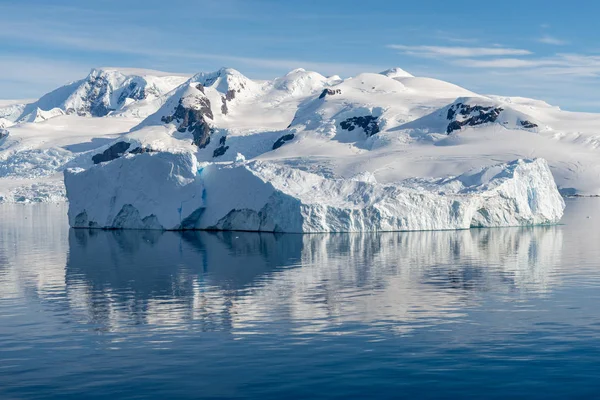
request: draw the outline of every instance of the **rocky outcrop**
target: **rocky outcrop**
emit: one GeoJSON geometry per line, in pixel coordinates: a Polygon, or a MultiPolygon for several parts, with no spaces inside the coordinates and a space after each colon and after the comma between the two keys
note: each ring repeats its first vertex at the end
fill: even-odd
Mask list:
{"type": "Polygon", "coordinates": [[[150,147],[145,146],[141,146],[135,148],[130,151],[129,150],[129,154],[140,154],[154,152],[156,151],[150,147]]]}
{"type": "Polygon", "coordinates": [[[103,117],[110,113],[113,109],[109,107],[107,99],[110,92],[110,87],[108,81],[104,75],[91,75],[88,79],[86,87],[87,90],[85,96],[82,97],[83,103],[83,107],[77,110],[71,109],[65,110],[69,114],[76,113],[79,115],[90,115],[96,117],[103,117]]]}
{"type": "Polygon", "coordinates": [[[96,164],[111,161],[120,157],[128,150],[131,144],[127,142],[117,142],[104,151],[103,153],[97,154],[92,157],[92,161],[96,164]]]}
{"type": "Polygon", "coordinates": [[[232,89],[227,91],[225,95],[221,96],[222,105],[221,106],[221,111],[223,115],[227,115],[229,111],[228,107],[227,102],[231,102],[236,96],[236,91],[232,89]]]}
{"type": "Polygon", "coordinates": [[[288,134],[287,134],[279,138],[274,144],[272,148],[274,150],[278,149],[279,148],[285,144],[285,143],[294,139],[295,135],[292,133],[288,134]]]}
{"type": "Polygon", "coordinates": [[[214,158],[224,155],[229,148],[229,146],[226,146],[226,136],[222,136],[219,141],[220,147],[214,150],[213,155],[214,158]]]}
{"type": "Polygon", "coordinates": [[[450,122],[445,132],[449,134],[466,126],[474,126],[496,122],[501,113],[504,109],[500,107],[489,106],[471,105],[462,103],[458,103],[453,105],[448,109],[447,118],[450,122]]]}
{"type": "Polygon", "coordinates": [[[120,95],[118,100],[118,104],[124,103],[127,99],[131,99],[137,101],[146,99],[147,95],[145,89],[140,85],[136,82],[131,82],[127,87],[120,95]]]}
{"type": "Polygon", "coordinates": [[[193,144],[197,145],[201,149],[206,147],[210,142],[210,137],[213,131],[210,125],[205,118],[213,119],[214,117],[211,108],[210,100],[205,97],[196,97],[194,107],[184,105],[184,99],[180,99],[179,103],[172,115],[162,117],[161,121],[168,124],[174,121],[179,124],[177,128],[178,132],[189,132],[193,134],[193,144]]]}
{"type": "Polygon", "coordinates": [[[530,121],[524,120],[526,121],[520,121],[521,126],[526,129],[533,129],[538,128],[538,125],[530,121]]]}
{"type": "Polygon", "coordinates": [[[378,124],[378,118],[373,116],[367,115],[369,116],[362,116],[349,118],[345,120],[340,123],[341,128],[348,131],[352,131],[357,128],[362,128],[368,137],[372,136],[380,132],[380,128],[378,124]]]}
{"type": "Polygon", "coordinates": [[[327,96],[333,96],[331,95],[341,94],[341,90],[339,89],[324,89],[320,96],[319,95],[319,99],[323,99],[327,96]]]}

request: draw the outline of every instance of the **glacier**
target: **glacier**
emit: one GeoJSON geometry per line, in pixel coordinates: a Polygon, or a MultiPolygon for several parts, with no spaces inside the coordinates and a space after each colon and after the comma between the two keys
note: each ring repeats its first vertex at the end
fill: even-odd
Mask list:
{"type": "Polygon", "coordinates": [[[558,223],[563,214],[565,204],[559,192],[547,163],[542,159],[513,161],[470,171],[459,176],[436,179],[409,179],[393,183],[378,183],[371,173],[363,173],[349,179],[306,171],[296,166],[269,161],[240,159],[231,163],[198,162],[192,152],[149,152],[138,154],[127,154],[113,161],[96,165],[87,169],[70,169],[65,172],[65,182],[69,204],[69,223],[75,228],[188,230],[231,230],[300,233],[445,230],[558,223]]]}

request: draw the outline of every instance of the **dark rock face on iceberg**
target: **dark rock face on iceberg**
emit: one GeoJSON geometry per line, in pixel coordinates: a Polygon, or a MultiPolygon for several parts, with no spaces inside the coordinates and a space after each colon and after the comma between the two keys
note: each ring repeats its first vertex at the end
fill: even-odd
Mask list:
{"type": "Polygon", "coordinates": [[[341,94],[341,90],[339,89],[324,89],[320,96],[319,95],[319,99],[322,99],[329,95],[330,96],[338,94],[341,94]]]}
{"type": "Polygon", "coordinates": [[[207,146],[210,142],[210,137],[213,131],[209,124],[207,123],[206,118],[213,119],[214,117],[211,108],[210,100],[205,97],[199,97],[197,107],[192,108],[184,106],[181,98],[172,116],[162,116],[161,121],[165,123],[169,123],[176,121],[179,125],[177,130],[182,133],[187,131],[193,133],[193,143],[201,149],[207,146]]]}
{"type": "Polygon", "coordinates": [[[449,134],[457,130],[459,130],[464,126],[474,126],[496,122],[503,108],[499,107],[472,105],[458,103],[451,106],[447,114],[447,118],[450,122],[445,133],[449,134]],[[457,119],[458,115],[462,117],[461,120],[457,119]]]}
{"type": "Polygon", "coordinates": [[[274,150],[279,148],[285,144],[285,143],[294,139],[295,136],[292,132],[291,134],[287,134],[279,138],[274,144],[272,149],[274,150]]]}
{"type": "Polygon", "coordinates": [[[98,165],[99,163],[111,161],[120,157],[128,150],[131,144],[127,142],[117,142],[104,151],[103,153],[94,155],[92,158],[93,163],[98,165]]]}
{"type": "Polygon", "coordinates": [[[340,123],[341,128],[345,130],[352,131],[358,127],[362,128],[368,137],[372,136],[380,132],[380,128],[377,121],[378,118],[373,116],[361,116],[349,118],[345,120],[340,123]]]}

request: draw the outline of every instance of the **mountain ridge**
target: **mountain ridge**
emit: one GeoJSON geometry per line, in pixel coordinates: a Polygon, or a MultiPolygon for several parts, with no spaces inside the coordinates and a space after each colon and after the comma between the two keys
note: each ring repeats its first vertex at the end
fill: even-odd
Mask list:
{"type": "MultiPolygon", "coordinates": [[[[194,151],[199,162],[234,162],[241,155],[246,159],[275,160],[279,163],[301,163],[304,170],[348,178],[368,172],[381,182],[419,177],[459,175],[471,168],[485,167],[493,162],[509,162],[519,157],[547,159],[563,193],[600,194],[600,167],[597,162],[600,137],[595,127],[600,126],[600,114],[566,112],[539,100],[516,97],[481,95],[448,82],[413,75],[397,67],[378,73],[367,72],[344,79],[298,68],[271,80],[253,80],[233,68],[223,67],[216,71],[193,74],[175,74],[139,69],[95,68],[84,78],[59,88],[26,105],[15,102],[0,103],[1,126],[9,133],[0,137],[0,196],[4,179],[22,179],[28,184],[52,181],[56,189],[63,192],[61,172],[68,167],[91,167],[95,155],[127,156],[149,151],[194,151]]],[[[12,201],[11,189],[6,189],[5,201],[12,201]]]]}

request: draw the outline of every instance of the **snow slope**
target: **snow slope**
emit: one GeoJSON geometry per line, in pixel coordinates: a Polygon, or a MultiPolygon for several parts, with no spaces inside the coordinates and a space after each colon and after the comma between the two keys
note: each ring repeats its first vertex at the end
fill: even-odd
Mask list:
{"type": "Polygon", "coordinates": [[[0,119],[12,122],[14,122],[21,116],[26,105],[34,101],[28,100],[0,100],[0,119]]]}
{"type": "Polygon", "coordinates": [[[6,129],[8,136],[4,137],[0,136],[0,202],[45,202],[66,201],[62,171],[68,166],[86,166],[91,164],[87,159],[91,157],[89,153],[108,144],[131,129],[139,120],[128,118],[92,118],[65,115],[35,123],[24,123],[11,126],[6,129]]]}

